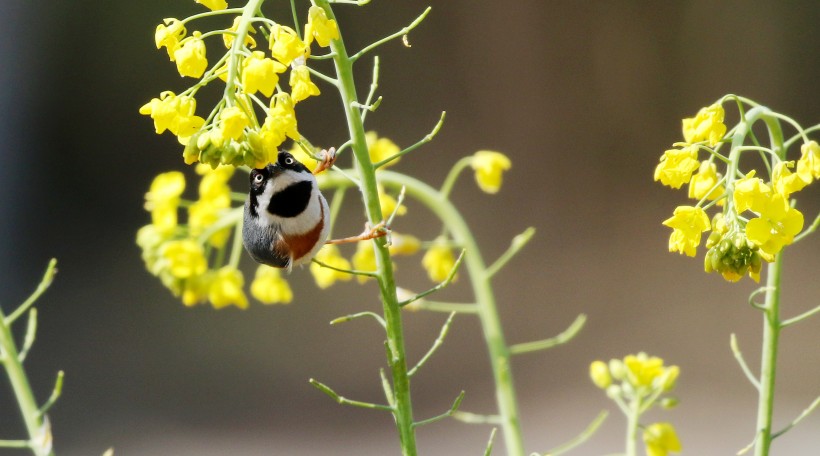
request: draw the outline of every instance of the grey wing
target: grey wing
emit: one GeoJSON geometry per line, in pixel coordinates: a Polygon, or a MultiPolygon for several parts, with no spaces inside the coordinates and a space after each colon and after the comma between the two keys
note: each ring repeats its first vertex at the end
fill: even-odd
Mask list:
{"type": "Polygon", "coordinates": [[[291,257],[286,245],[277,231],[277,230],[270,226],[266,227],[259,227],[251,217],[246,209],[244,216],[243,227],[242,231],[243,235],[243,243],[246,250],[255,261],[259,263],[278,268],[289,268],[291,263],[291,257]]]}

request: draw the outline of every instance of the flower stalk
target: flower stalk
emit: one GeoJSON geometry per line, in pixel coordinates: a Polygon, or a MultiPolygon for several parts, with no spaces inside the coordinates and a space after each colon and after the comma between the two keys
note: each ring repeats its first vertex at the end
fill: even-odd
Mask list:
{"type": "MultiPolygon", "coordinates": [[[[372,241],[375,245],[376,271],[382,302],[388,342],[388,364],[391,369],[393,383],[392,388],[394,408],[393,412],[399,434],[402,454],[408,456],[416,454],[416,444],[410,388],[410,380],[407,367],[401,310],[396,293],[396,287],[392,263],[385,238],[378,238],[372,241]]],[[[348,54],[342,38],[331,41],[330,45],[337,76],[339,90],[352,143],[351,148],[355,157],[354,164],[360,180],[360,188],[369,224],[376,227],[383,219],[374,167],[369,154],[353,76],[353,61],[348,54]]],[[[335,16],[327,0],[317,0],[316,5],[324,9],[329,19],[335,20],[335,16]]]]}
{"type": "Polygon", "coordinates": [[[11,314],[7,317],[0,308],[0,359],[6,372],[17,402],[28,436],[28,440],[0,441],[0,447],[21,448],[29,448],[35,456],[53,456],[51,441],[51,430],[45,413],[59,396],[62,385],[62,371],[58,376],[58,380],[51,398],[43,407],[39,406],[35,398],[29,381],[23,365],[23,359],[34,338],[33,332],[36,328],[34,316],[31,317],[26,336],[26,346],[19,352],[10,326],[21,313],[27,311],[36,315],[36,309],[31,307],[39,296],[49,287],[55,274],[56,260],[52,259],[48,266],[43,278],[34,293],[11,314]]]}

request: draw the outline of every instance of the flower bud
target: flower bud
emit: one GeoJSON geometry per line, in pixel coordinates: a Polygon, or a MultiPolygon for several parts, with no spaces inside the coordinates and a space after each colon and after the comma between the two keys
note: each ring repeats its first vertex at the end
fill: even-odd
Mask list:
{"type": "Polygon", "coordinates": [[[611,359],[609,363],[609,369],[612,376],[615,380],[620,381],[624,379],[626,371],[625,367],[622,361],[618,359],[611,359]]]}
{"type": "Polygon", "coordinates": [[[605,389],[609,387],[612,382],[612,377],[610,374],[607,364],[602,361],[596,360],[590,364],[590,376],[593,382],[598,388],[605,389]]]}

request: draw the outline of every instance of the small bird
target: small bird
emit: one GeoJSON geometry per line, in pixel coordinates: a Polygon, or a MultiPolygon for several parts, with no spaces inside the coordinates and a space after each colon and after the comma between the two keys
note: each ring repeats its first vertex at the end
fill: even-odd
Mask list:
{"type": "Polygon", "coordinates": [[[320,191],[314,174],[332,166],[335,159],[335,150],[322,151],[324,159],[313,173],[288,152],[280,151],[276,162],[259,169],[253,169],[250,174],[250,191],[244,207],[243,240],[245,248],[255,261],[274,267],[290,269],[294,266],[308,262],[325,243],[330,229],[328,203],[320,191]]]}
{"type": "Polygon", "coordinates": [[[276,162],[259,169],[253,169],[250,174],[250,190],[244,206],[243,241],[245,248],[255,261],[274,267],[290,269],[294,266],[309,262],[325,243],[337,244],[362,241],[383,236],[390,232],[383,222],[372,228],[367,228],[359,235],[343,239],[327,240],[330,227],[328,202],[319,190],[315,175],[333,166],[336,158],[335,148],[321,151],[323,159],[312,172],[288,152],[280,151],[276,162]]]}

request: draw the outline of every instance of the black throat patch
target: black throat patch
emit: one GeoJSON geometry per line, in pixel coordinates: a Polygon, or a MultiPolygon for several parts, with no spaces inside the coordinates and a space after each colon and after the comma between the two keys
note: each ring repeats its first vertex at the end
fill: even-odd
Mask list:
{"type": "Polygon", "coordinates": [[[289,186],[273,195],[267,209],[270,214],[284,218],[291,218],[299,215],[306,209],[309,203],[313,185],[311,181],[300,181],[289,186]]]}

